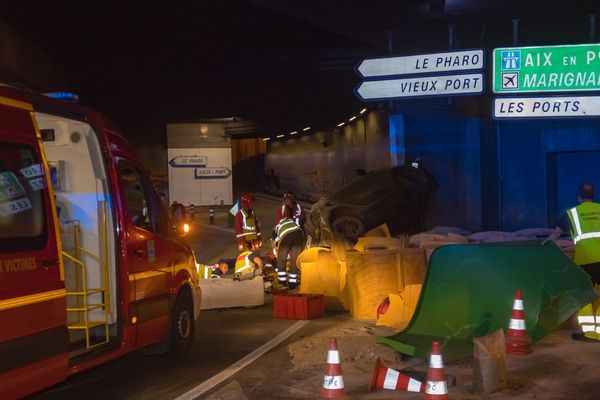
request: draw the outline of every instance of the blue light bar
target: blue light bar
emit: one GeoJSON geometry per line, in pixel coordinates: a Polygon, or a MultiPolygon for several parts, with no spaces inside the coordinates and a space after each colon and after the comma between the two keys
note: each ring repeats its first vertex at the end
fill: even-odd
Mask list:
{"type": "Polygon", "coordinates": [[[77,94],[70,92],[50,92],[48,93],[44,93],[44,95],[55,99],[66,101],[70,102],[75,103],[79,102],[79,98],[77,94]]]}

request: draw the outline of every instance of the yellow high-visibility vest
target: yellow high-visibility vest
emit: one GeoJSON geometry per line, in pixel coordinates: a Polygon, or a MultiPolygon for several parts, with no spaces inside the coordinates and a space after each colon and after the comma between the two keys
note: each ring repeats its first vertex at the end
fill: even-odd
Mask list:
{"type": "Polygon", "coordinates": [[[575,245],[575,262],[579,265],[583,265],[598,262],[600,262],[600,204],[592,202],[585,202],[567,211],[567,214],[571,222],[572,228],[571,232],[575,245]]]}

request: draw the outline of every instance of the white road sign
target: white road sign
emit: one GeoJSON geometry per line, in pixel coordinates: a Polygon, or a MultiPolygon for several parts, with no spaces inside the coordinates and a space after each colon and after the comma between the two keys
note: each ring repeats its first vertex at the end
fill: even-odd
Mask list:
{"type": "Polygon", "coordinates": [[[600,117],[600,96],[580,96],[568,97],[558,96],[556,97],[529,97],[507,98],[494,98],[494,118],[500,119],[507,118],[538,118],[561,117],[600,117]]]}
{"type": "Polygon", "coordinates": [[[223,179],[231,176],[231,169],[224,167],[204,167],[200,168],[196,168],[194,174],[194,179],[223,179]]]}
{"type": "Polygon", "coordinates": [[[362,77],[367,78],[382,76],[413,74],[442,73],[442,72],[475,70],[484,68],[484,52],[482,48],[472,50],[404,56],[368,59],[363,60],[357,67],[357,71],[362,77]]]}
{"type": "Polygon", "coordinates": [[[484,89],[482,72],[472,74],[450,75],[400,79],[365,81],[360,84],[355,90],[356,94],[363,100],[371,100],[376,101],[386,99],[429,96],[450,96],[464,94],[483,93],[484,89]]]}
{"type": "Polygon", "coordinates": [[[207,156],[193,156],[176,156],[171,159],[169,163],[172,167],[179,168],[188,168],[201,167],[205,167],[207,163],[207,156]]]}

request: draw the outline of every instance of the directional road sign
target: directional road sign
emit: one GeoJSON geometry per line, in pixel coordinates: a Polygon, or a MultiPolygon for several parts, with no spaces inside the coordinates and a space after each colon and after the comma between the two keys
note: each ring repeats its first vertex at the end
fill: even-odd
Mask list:
{"type": "Polygon", "coordinates": [[[439,53],[424,54],[405,56],[365,59],[356,67],[356,71],[364,78],[369,78],[381,76],[412,74],[443,73],[443,72],[473,70],[483,69],[484,65],[484,53],[483,49],[475,49],[473,50],[468,50],[439,53]]]}
{"type": "Polygon", "coordinates": [[[585,44],[581,45],[571,45],[536,47],[499,48],[494,50],[493,59],[493,89],[494,93],[527,92],[552,92],[600,90],[600,44],[585,44]]]}
{"type": "Polygon", "coordinates": [[[600,96],[578,96],[576,97],[558,96],[556,97],[507,97],[494,99],[494,118],[499,119],[526,118],[575,117],[600,117],[600,96]]]}
{"type": "Polygon", "coordinates": [[[205,167],[207,163],[207,156],[175,156],[169,161],[169,165],[176,168],[186,168],[205,167]]]}
{"type": "Polygon", "coordinates": [[[201,168],[196,168],[194,172],[194,179],[223,179],[231,176],[231,169],[224,167],[203,167],[201,168]]]}
{"type": "Polygon", "coordinates": [[[429,96],[451,96],[465,94],[476,94],[483,93],[484,89],[482,73],[472,73],[474,74],[451,75],[436,76],[413,78],[367,81],[362,82],[355,90],[356,95],[362,100],[375,101],[390,99],[429,96]]]}

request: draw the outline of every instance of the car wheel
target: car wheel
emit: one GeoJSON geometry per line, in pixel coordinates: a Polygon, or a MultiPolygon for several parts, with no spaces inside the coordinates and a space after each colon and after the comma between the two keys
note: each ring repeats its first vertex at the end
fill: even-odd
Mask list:
{"type": "Polygon", "coordinates": [[[175,355],[180,355],[186,353],[191,348],[194,338],[194,324],[192,300],[188,292],[183,292],[178,295],[173,311],[171,326],[171,335],[170,352],[175,355]]]}
{"type": "Polygon", "coordinates": [[[355,216],[340,216],[336,217],[332,223],[332,228],[347,238],[352,239],[356,239],[362,235],[365,231],[364,222],[359,218],[355,216]]]}

